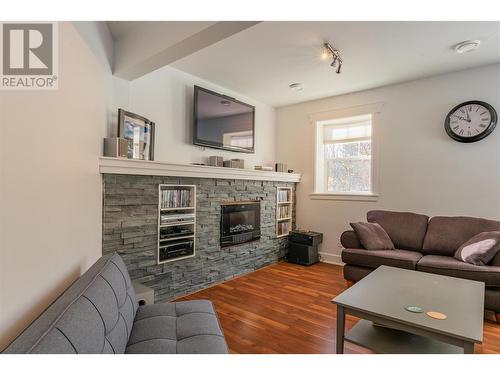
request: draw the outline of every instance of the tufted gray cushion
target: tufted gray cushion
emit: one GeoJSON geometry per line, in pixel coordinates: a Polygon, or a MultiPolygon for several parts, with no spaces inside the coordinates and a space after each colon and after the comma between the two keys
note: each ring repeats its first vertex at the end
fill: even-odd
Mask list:
{"type": "Polygon", "coordinates": [[[138,307],[133,287],[127,270],[120,256],[116,253],[111,256],[101,258],[77,280],[19,336],[8,346],[4,353],[76,354],[81,353],[190,353],[227,353],[228,349],[212,303],[204,300],[150,305],[138,307]]]}
{"type": "Polygon", "coordinates": [[[3,353],[124,353],[128,339],[130,335],[138,306],[130,278],[125,265],[119,255],[115,253],[111,256],[101,258],[94,265],[69,287],[66,291],[7,348],[3,353]]]}
{"type": "Polygon", "coordinates": [[[139,354],[144,353],[178,353],[182,354],[213,353],[227,353],[228,349],[216,314],[212,303],[206,300],[180,302],[140,306],[137,313],[132,333],[125,353],[139,354]]]}

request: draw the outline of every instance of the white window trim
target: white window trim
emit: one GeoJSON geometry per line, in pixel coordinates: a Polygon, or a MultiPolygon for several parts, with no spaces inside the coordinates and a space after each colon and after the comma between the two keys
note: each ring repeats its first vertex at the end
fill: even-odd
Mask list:
{"type": "Polygon", "coordinates": [[[335,110],[311,114],[309,116],[310,125],[314,129],[315,139],[315,153],[313,171],[314,169],[314,191],[309,194],[310,198],[316,200],[359,201],[377,201],[379,197],[379,141],[380,115],[383,109],[384,103],[374,103],[363,105],[335,110]],[[318,132],[323,129],[316,123],[326,121],[363,115],[372,114],[372,133],[371,137],[372,145],[372,192],[346,193],[331,193],[319,191],[319,186],[325,186],[320,182],[324,175],[318,176],[318,170],[323,170],[322,166],[324,158],[321,151],[324,144],[320,144],[321,138],[318,132]]]}

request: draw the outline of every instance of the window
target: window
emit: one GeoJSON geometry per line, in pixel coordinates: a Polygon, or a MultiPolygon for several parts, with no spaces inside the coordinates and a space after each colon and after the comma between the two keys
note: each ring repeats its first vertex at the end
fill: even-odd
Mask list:
{"type": "Polygon", "coordinates": [[[316,183],[315,187],[316,193],[324,194],[367,195],[373,195],[372,131],[372,114],[326,120],[316,122],[317,145],[316,150],[316,183]]]}

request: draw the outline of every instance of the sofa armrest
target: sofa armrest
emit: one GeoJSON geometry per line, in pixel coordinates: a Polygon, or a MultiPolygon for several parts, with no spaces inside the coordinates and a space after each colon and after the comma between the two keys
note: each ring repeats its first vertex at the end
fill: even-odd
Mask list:
{"type": "Polygon", "coordinates": [[[346,248],[362,249],[364,248],[360,242],[356,234],[353,230],[347,230],[349,231],[345,231],[341,234],[340,241],[343,247],[346,248]]]}
{"type": "Polygon", "coordinates": [[[489,266],[493,266],[500,267],[500,252],[499,250],[493,259],[488,265],[489,266]]]}

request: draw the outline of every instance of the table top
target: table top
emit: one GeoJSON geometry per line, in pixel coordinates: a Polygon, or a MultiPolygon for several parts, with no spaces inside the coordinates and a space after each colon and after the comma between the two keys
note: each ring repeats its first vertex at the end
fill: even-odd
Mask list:
{"type": "Polygon", "coordinates": [[[483,332],[484,297],[485,284],[480,282],[385,266],[381,266],[332,300],[336,304],[344,307],[434,332],[474,342],[482,342],[483,332]],[[427,315],[429,311],[440,312],[447,315],[447,319],[443,320],[434,319],[427,315]],[[417,306],[423,309],[424,313],[413,313],[404,309],[408,306],[417,306]]]}

